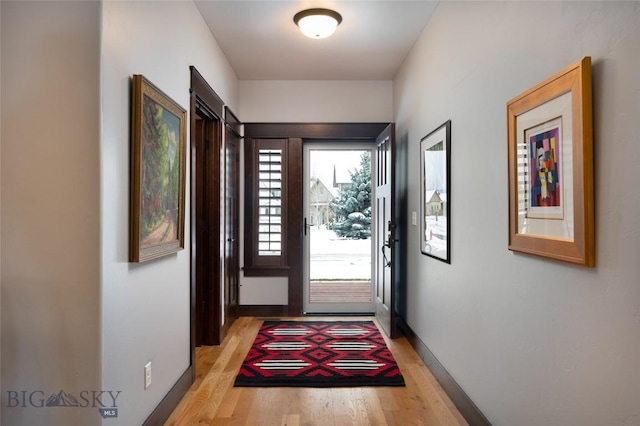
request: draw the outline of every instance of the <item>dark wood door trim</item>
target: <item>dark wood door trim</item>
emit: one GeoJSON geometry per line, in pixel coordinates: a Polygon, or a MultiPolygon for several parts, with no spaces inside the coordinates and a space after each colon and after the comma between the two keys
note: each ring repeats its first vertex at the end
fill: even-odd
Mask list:
{"type": "Polygon", "coordinates": [[[223,328],[224,335],[232,323],[239,315],[239,207],[239,159],[241,135],[241,122],[229,108],[225,106],[225,140],[224,144],[225,158],[225,191],[224,198],[225,202],[224,209],[225,215],[224,244],[224,277],[225,297],[224,301],[225,317],[223,328]]]}
{"type": "Polygon", "coordinates": [[[195,159],[193,166],[195,179],[192,184],[194,188],[195,216],[192,225],[195,230],[195,248],[196,252],[195,289],[196,299],[195,303],[196,319],[195,327],[197,332],[195,344],[213,345],[221,343],[221,317],[220,276],[221,272],[220,255],[220,218],[222,213],[220,198],[220,180],[221,121],[216,117],[209,115],[207,111],[200,107],[196,98],[196,126],[192,140],[195,159]]]}
{"type": "Polygon", "coordinates": [[[206,205],[203,212],[206,239],[204,243],[207,247],[205,256],[205,290],[204,299],[206,309],[204,313],[204,334],[203,345],[219,345],[224,337],[222,327],[221,272],[222,268],[221,261],[221,247],[220,243],[221,233],[221,218],[224,214],[221,203],[221,172],[222,126],[220,119],[213,119],[209,121],[210,126],[205,144],[204,155],[206,159],[205,178],[206,205]]]}
{"type": "Polygon", "coordinates": [[[194,66],[190,66],[191,78],[191,93],[199,97],[201,102],[200,103],[207,106],[218,118],[223,119],[223,113],[224,103],[221,98],[220,98],[194,66]]]}
{"type": "Polygon", "coordinates": [[[225,122],[227,129],[233,133],[236,137],[240,138],[242,137],[241,132],[242,123],[236,115],[232,111],[229,107],[225,106],[224,110],[225,112],[225,122]]]}
{"type": "MultiPolygon", "coordinates": [[[[203,159],[200,153],[202,149],[202,143],[205,123],[197,113],[192,113],[191,138],[191,149],[192,153],[191,166],[191,194],[191,244],[192,266],[191,278],[196,281],[191,297],[192,310],[194,310],[192,324],[192,334],[193,346],[200,346],[203,342],[203,322],[204,324],[202,304],[203,296],[202,292],[203,286],[203,277],[200,272],[204,266],[204,262],[202,254],[203,239],[204,235],[200,228],[200,219],[196,212],[202,211],[202,207],[203,197],[199,195],[203,192],[202,186],[204,181],[202,163],[203,159]]],[[[197,111],[196,105],[191,111],[197,111]]]]}
{"type": "MultiPolygon", "coordinates": [[[[303,226],[302,222],[303,218],[302,146],[304,142],[333,142],[343,140],[353,142],[361,141],[371,143],[375,142],[377,137],[390,123],[244,123],[244,137],[246,142],[252,139],[288,139],[288,170],[289,176],[287,228],[289,232],[287,237],[288,267],[287,275],[289,280],[288,295],[288,315],[293,316],[302,315],[303,258],[303,226]]],[[[248,199],[245,205],[245,214],[249,214],[247,208],[248,199]]]]}
{"type": "Polygon", "coordinates": [[[244,123],[245,138],[290,138],[313,139],[314,141],[333,140],[349,140],[354,141],[358,140],[375,141],[375,139],[386,127],[390,123],[244,123]]]}
{"type": "Polygon", "coordinates": [[[222,124],[223,102],[194,67],[190,67],[191,75],[191,255],[191,348],[192,365],[195,363],[195,348],[198,337],[195,331],[202,329],[202,344],[211,345],[220,343],[223,338],[220,289],[221,284],[220,243],[221,204],[220,199],[220,163],[222,143],[222,124]],[[202,120],[201,133],[198,133],[197,119],[202,120]],[[195,323],[202,318],[202,328],[195,323]],[[203,291],[198,290],[200,284],[203,291]]]}
{"type": "MultiPolygon", "coordinates": [[[[289,315],[294,316],[302,315],[302,288],[303,266],[303,204],[302,200],[303,196],[303,180],[302,167],[291,167],[288,167],[288,201],[287,223],[288,231],[287,236],[289,271],[288,300],[289,310],[289,315]]],[[[303,161],[302,138],[289,138],[288,157],[288,165],[294,165],[298,164],[301,166],[303,161]]]]}

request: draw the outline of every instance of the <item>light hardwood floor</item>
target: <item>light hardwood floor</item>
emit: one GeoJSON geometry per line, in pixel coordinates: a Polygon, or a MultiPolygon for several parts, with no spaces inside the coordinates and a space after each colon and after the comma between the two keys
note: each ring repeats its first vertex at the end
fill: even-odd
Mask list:
{"type": "MultiPolygon", "coordinates": [[[[261,319],[244,317],[235,321],[221,346],[196,348],[196,380],[164,425],[246,425],[285,426],[309,425],[320,426],[343,425],[468,425],[406,339],[386,340],[397,361],[406,382],[406,387],[309,388],[293,388],[275,387],[269,388],[233,387],[235,377],[262,323],[261,319]]],[[[373,320],[369,317],[349,318],[325,317],[286,318],[286,319],[305,320],[373,320]]]]}

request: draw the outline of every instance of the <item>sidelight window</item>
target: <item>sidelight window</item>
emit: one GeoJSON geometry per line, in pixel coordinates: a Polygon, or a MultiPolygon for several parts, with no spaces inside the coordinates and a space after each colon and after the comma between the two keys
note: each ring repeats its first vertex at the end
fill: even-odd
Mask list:
{"type": "Polygon", "coordinates": [[[287,275],[286,243],[287,181],[287,139],[248,139],[245,147],[246,194],[245,241],[245,275],[287,275]]]}
{"type": "Polygon", "coordinates": [[[282,250],[282,150],[278,149],[260,149],[258,156],[258,185],[259,189],[258,200],[258,256],[281,256],[282,250]]]}

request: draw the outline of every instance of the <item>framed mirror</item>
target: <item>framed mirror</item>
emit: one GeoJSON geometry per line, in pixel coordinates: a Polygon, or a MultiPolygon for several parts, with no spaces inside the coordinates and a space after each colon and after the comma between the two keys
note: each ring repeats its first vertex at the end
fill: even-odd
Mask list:
{"type": "Polygon", "coordinates": [[[425,255],[447,263],[451,263],[450,225],[451,211],[451,164],[450,156],[451,134],[451,121],[449,120],[421,139],[420,146],[421,200],[420,205],[420,236],[421,252],[425,255]]]}

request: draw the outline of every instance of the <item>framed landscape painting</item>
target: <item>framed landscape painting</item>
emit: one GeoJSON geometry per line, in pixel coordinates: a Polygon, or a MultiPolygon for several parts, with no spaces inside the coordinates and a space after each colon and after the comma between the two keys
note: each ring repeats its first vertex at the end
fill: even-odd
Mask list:
{"type": "Polygon", "coordinates": [[[449,120],[427,135],[420,141],[420,168],[421,180],[420,229],[421,253],[447,263],[451,263],[451,246],[450,242],[451,228],[451,162],[450,158],[451,140],[451,121],[449,120]]]}
{"type": "Polygon", "coordinates": [[[131,151],[130,184],[130,262],[143,262],[176,252],[184,248],[185,182],[186,111],[143,76],[135,74],[132,81],[131,151]]]}
{"type": "Polygon", "coordinates": [[[509,250],[536,255],[590,267],[595,265],[593,171],[592,103],[591,82],[591,59],[586,58],[544,81],[508,102],[507,110],[509,198],[509,250]]]}

